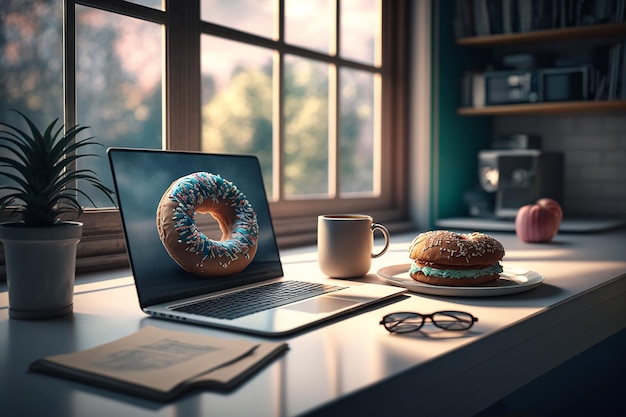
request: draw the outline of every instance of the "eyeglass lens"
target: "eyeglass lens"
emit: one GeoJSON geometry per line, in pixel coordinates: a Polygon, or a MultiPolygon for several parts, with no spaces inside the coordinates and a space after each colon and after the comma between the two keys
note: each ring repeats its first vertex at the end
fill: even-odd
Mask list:
{"type": "Polygon", "coordinates": [[[467,313],[459,312],[439,312],[432,315],[432,321],[434,325],[440,328],[447,330],[464,330],[469,328],[473,325],[474,317],[467,313]]]}
{"type": "Polygon", "coordinates": [[[422,327],[424,323],[424,317],[416,313],[393,313],[384,317],[381,323],[382,323],[389,332],[403,333],[415,331],[422,327]]]}
{"type": "Polygon", "coordinates": [[[400,313],[393,313],[385,316],[381,322],[388,331],[398,333],[405,333],[418,330],[424,325],[426,318],[430,319],[435,326],[445,330],[456,331],[469,329],[477,319],[468,313],[453,311],[442,311],[427,315],[406,312],[400,313]]]}

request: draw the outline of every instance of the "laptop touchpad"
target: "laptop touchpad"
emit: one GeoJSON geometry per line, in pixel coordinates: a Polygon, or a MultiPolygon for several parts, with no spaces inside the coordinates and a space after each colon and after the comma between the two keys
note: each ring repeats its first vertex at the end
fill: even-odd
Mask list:
{"type": "Polygon", "coordinates": [[[307,300],[284,307],[284,309],[294,310],[313,314],[322,313],[326,313],[345,308],[358,303],[359,302],[329,297],[320,297],[308,300],[307,300]]]}

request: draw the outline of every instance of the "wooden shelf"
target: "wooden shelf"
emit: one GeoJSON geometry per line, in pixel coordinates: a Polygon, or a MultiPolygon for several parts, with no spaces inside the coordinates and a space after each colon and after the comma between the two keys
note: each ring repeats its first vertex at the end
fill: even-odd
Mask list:
{"type": "Polygon", "coordinates": [[[593,25],[578,27],[562,28],[515,33],[481,36],[462,38],[456,40],[456,44],[460,46],[490,47],[501,45],[513,45],[538,43],[580,39],[621,37],[626,36],[626,23],[612,23],[608,24],[593,25]]]}
{"type": "Polygon", "coordinates": [[[609,101],[578,101],[562,102],[540,103],[518,104],[477,107],[466,107],[458,109],[458,114],[464,116],[482,116],[534,114],[541,115],[546,114],[569,113],[567,114],[578,113],[617,112],[626,111],[626,100],[613,100],[609,101]]]}

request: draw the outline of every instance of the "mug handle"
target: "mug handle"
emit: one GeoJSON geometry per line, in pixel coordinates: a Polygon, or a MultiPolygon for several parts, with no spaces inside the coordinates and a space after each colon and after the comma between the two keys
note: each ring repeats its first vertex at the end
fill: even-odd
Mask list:
{"type": "Polygon", "coordinates": [[[383,249],[379,252],[375,254],[373,252],[371,255],[372,258],[376,258],[382,256],[387,250],[389,246],[390,242],[390,236],[388,230],[382,225],[377,223],[373,223],[371,227],[372,234],[373,233],[377,230],[381,232],[384,236],[385,242],[383,249]]]}

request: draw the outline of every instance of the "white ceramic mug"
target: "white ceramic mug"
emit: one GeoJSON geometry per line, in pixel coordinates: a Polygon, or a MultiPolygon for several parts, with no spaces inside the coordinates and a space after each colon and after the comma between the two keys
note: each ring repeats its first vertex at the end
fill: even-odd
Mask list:
{"type": "Polygon", "coordinates": [[[387,251],[390,241],[389,232],[383,225],[373,222],[372,216],[359,214],[324,215],[318,216],[318,230],[317,241],[319,266],[322,272],[331,277],[338,278],[350,278],[362,276],[368,273],[371,266],[371,259],[381,256],[387,251]],[[377,230],[381,232],[384,238],[384,248],[377,253],[373,253],[373,242],[374,234],[377,230]]]}

